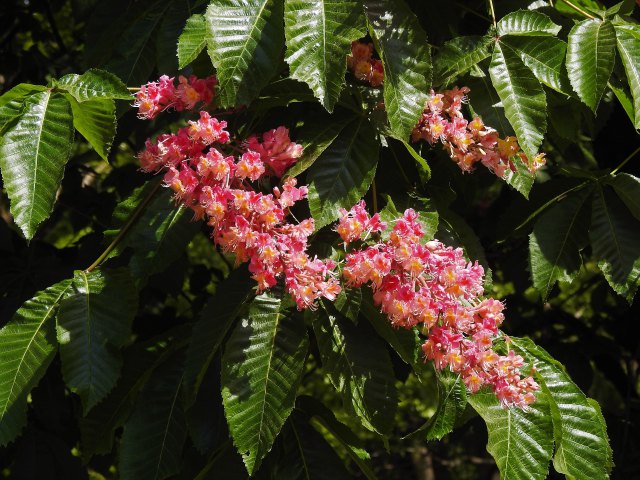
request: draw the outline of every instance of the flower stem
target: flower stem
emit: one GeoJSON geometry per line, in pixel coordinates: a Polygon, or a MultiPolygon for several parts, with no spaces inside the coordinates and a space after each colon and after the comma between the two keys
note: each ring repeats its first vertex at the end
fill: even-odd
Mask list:
{"type": "Polygon", "coordinates": [[[561,0],[570,7],[577,12],[590,19],[595,19],[595,17],[568,0],[561,0]]]}
{"type": "Polygon", "coordinates": [[[611,175],[613,175],[617,173],[622,167],[640,152],[640,147],[639,147],[635,150],[620,163],[611,173],[611,175]]]}
{"type": "Polygon", "coordinates": [[[488,0],[489,5],[490,9],[490,12],[494,28],[497,28],[497,24],[493,0],[488,0]]]}
{"type": "Polygon", "coordinates": [[[124,225],[120,230],[118,234],[102,253],[85,271],[86,273],[90,273],[102,263],[116,247],[128,233],[133,226],[137,221],[145,209],[158,191],[162,182],[158,182],[149,192],[147,195],[131,214],[124,225]]]}

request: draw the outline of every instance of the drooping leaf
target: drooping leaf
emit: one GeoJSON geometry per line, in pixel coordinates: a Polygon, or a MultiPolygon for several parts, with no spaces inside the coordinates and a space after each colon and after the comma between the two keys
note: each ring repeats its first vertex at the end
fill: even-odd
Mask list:
{"type": "Polygon", "coordinates": [[[431,53],[426,34],[415,16],[403,0],[368,0],[364,2],[365,10],[370,26],[370,33],[383,63],[384,71],[384,95],[385,105],[392,131],[400,138],[407,140],[418,120],[427,100],[432,78],[431,53]]]}
{"type": "Polygon", "coordinates": [[[25,99],[31,95],[46,90],[46,87],[39,85],[24,84],[24,83],[14,87],[0,96],[0,134],[3,130],[4,126],[8,124],[11,120],[16,118],[21,114],[24,104],[25,99]]]}
{"type": "Polygon", "coordinates": [[[54,81],[55,88],[65,91],[72,95],[78,102],[83,102],[96,99],[109,99],[132,100],[132,95],[127,89],[126,85],[116,76],[112,73],[103,70],[95,69],[91,69],[80,75],[76,74],[68,74],[59,79],[54,81]]]}
{"type": "Polygon", "coordinates": [[[621,200],[605,187],[598,187],[593,197],[592,216],[589,235],[594,255],[598,261],[598,264],[609,284],[617,293],[623,296],[631,303],[640,283],[640,244],[636,237],[640,227],[640,223],[627,209],[621,200]]]}
{"type": "Polygon", "coordinates": [[[615,62],[616,33],[610,21],[603,21],[596,19],[587,19],[574,26],[569,34],[566,65],[571,84],[581,100],[595,112],[606,87],[615,62]]]}
{"type": "Polygon", "coordinates": [[[635,111],[634,125],[636,129],[640,129],[640,28],[636,25],[628,24],[630,25],[616,25],[615,30],[617,45],[617,49],[624,65],[627,77],[634,101],[634,113],[635,111]]]}
{"type": "Polygon", "coordinates": [[[329,112],[333,111],[343,85],[346,68],[346,56],[350,52],[351,42],[365,35],[364,20],[361,7],[356,1],[316,0],[286,0],[284,16],[287,50],[285,59],[290,66],[290,76],[309,85],[315,95],[329,112]]]}
{"type": "Polygon", "coordinates": [[[23,305],[0,331],[0,366],[0,446],[6,445],[18,435],[26,422],[27,395],[36,386],[46,371],[56,352],[55,329],[54,317],[60,301],[69,290],[71,281],[65,280],[37,294],[23,305]]]}
{"type": "Polygon", "coordinates": [[[5,127],[4,132],[0,139],[0,165],[4,186],[11,201],[11,213],[27,239],[31,239],[40,223],[48,217],[53,207],[57,190],[62,179],[65,165],[70,155],[74,137],[73,119],[70,104],[63,95],[46,90],[26,97],[22,114],[5,127]]]}
{"type": "Polygon", "coordinates": [[[495,46],[489,71],[492,82],[503,104],[505,115],[513,127],[520,145],[529,158],[536,155],[541,144],[546,128],[546,97],[543,89],[539,82],[514,51],[498,42],[495,46]]]}
{"type": "Polygon", "coordinates": [[[467,403],[467,398],[466,387],[460,375],[446,370],[437,373],[438,383],[438,408],[428,422],[408,436],[410,438],[426,439],[428,441],[439,440],[452,431],[455,426],[457,421],[461,418],[465,410],[467,403]]]}
{"type": "Polygon", "coordinates": [[[620,103],[632,124],[635,124],[635,114],[634,101],[631,93],[628,87],[626,87],[620,79],[615,76],[612,76],[608,84],[609,88],[614,94],[620,103]]]}
{"type": "Polygon", "coordinates": [[[178,353],[170,358],[155,370],[137,399],[135,408],[125,425],[120,446],[119,469],[122,480],[162,480],[178,473],[181,467],[182,449],[187,437],[187,431],[182,399],[182,391],[183,355],[178,353]]]}
{"type": "Polygon", "coordinates": [[[512,344],[518,353],[533,364],[537,373],[536,377],[543,390],[537,393],[537,401],[533,404],[534,408],[542,400],[549,403],[553,425],[556,448],[553,464],[557,471],[577,480],[588,480],[607,479],[612,466],[611,450],[609,446],[605,421],[596,402],[586,397],[569,377],[561,364],[554,359],[544,350],[528,339],[514,339],[512,344]]]}
{"type": "Polygon", "coordinates": [[[624,203],[628,209],[636,219],[640,220],[640,179],[632,175],[625,173],[620,173],[606,180],[613,187],[616,193],[624,203]]]}
{"type": "Polygon", "coordinates": [[[69,292],[61,303],[57,317],[57,335],[60,346],[63,376],[68,387],[80,396],[85,414],[106,396],[116,384],[122,365],[122,357],[119,349],[125,345],[131,334],[131,324],[137,308],[137,293],[131,277],[126,269],[98,270],[92,272],[76,271],[69,292]]]}
{"type": "Polygon", "coordinates": [[[480,62],[491,55],[489,47],[493,41],[492,37],[484,36],[464,36],[457,37],[445,43],[439,50],[437,55],[434,59],[434,77],[433,84],[438,85],[447,86],[480,62]]]}
{"type": "Polygon", "coordinates": [[[493,456],[500,471],[500,478],[504,480],[544,480],[547,476],[550,461],[553,451],[553,427],[550,412],[549,401],[546,395],[538,393],[537,400],[526,412],[516,407],[503,408],[493,392],[482,392],[469,397],[469,402],[485,421],[489,436],[487,447],[488,452],[493,456]]]}
{"type": "Polygon", "coordinates": [[[242,454],[249,476],[258,469],[263,458],[270,450],[274,440],[294,406],[296,391],[303,369],[308,347],[308,339],[304,323],[292,316],[282,299],[263,293],[253,301],[246,316],[238,322],[227,343],[222,358],[222,395],[228,426],[238,452],[242,454]]]}
{"type": "Polygon", "coordinates": [[[98,98],[80,103],[76,101],[73,97],[69,96],[68,99],[72,109],[74,126],[91,145],[101,158],[106,160],[116,131],[115,105],[113,101],[109,99],[102,99],[98,98]]]}
{"type": "Polygon", "coordinates": [[[338,392],[342,395],[344,405],[359,417],[365,427],[382,435],[389,434],[393,424],[393,416],[397,405],[397,394],[394,383],[394,377],[390,359],[382,342],[372,334],[364,336],[362,331],[348,320],[321,312],[313,321],[313,326],[321,356],[323,369],[338,392]],[[377,355],[370,355],[373,350],[377,355]]]}
{"type": "Polygon", "coordinates": [[[364,118],[360,118],[343,129],[336,139],[317,159],[309,171],[307,177],[309,185],[309,206],[317,227],[319,228],[332,222],[339,217],[339,208],[350,208],[362,198],[369,188],[374,176],[377,164],[379,143],[375,140],[375,131],[364,118]]]}
{"type": "Polygon", "coordinates": [[[585,247],[588,236],[590,191],[569,196],[546,211],[540,216],[535,225],[529,241],[530,263],[533,283],[540,293],[543,301],[547,299],[553,287],[558,280],[565,281],[573,281],[581,265],[580,250],[585,247]]]}
{"type": "Polygon", "coordinates": [[[571,92],[568,79],[564,65],[566,54],[567,44],[563,41],[559,39],[550,37],[538,37],[534,38],[518,37],[508,37],[503,40],[502,44],[515,50],[525,64],[534,74],[540,82],[561,93],[571,92]]]}
{"type": "Polygon", "coordinates": [[[229,277],[218,286],[215,294],[203,309],[194,325],[190,343],[187,351],[184,382],[186,387],[187,401],[193,400],[196,394],[207,370],[224,339],[234,324],[235,320],[246,303],[248,296],[252,293],[251,288],[253,284],[246,269],[240,268],[232,272],[229,277]]]}
{"type": "Polygon", "coordinates": [[[195,60],[201,51],[205,48],[207,31],[206,21],[204,15],[198,14],[194,14],[188,19],[184,28],[178,40],[177,53],[179,66],[180,70],[195,60]]]}
{"type": "Polygon", "coordinates": [[[546,15],[540,12],[533,10],[519,10],[509,13],[497,22],[497,32],[499,36],[554,36],[558,34],[562,27],[556,24],[546,15]]]}
{"type": "Polygon", "coordinates": [[[284,43],[283,26],[283,0],[213,0],[207,9],[206,16],[208,33],[207,40],[208,51],[216,70],[219,83],[219,97],[223,108],[240,104],[248,104],[268,82],[275,73],[278,66],[278,59],[284,43]]]}

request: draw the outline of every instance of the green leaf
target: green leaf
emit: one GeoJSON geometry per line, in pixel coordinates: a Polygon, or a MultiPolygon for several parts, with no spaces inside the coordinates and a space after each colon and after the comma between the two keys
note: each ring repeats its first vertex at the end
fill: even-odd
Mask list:
{"type": "Polygon", "coordinates": [[[631,303],[640,283],[640,244],[637,240],[637,233],[640,229],[640,222],[630,214],[620,199],[607,189],[599,186],[593,197],[591,226],[589,234],[594,256],[598,259],[598,264],[610,286],[619,294],[623,296],[631,303]]]}
{"type": "Polygon", "coordinates": [[[274,440],[293,408],[297,389],[303,369],[308,347],[308,339],[304,323],[289,312],[281,299],[263,293],[253,301],[246,316],[238,323],[226,345],[222,359],[222,395],[227,421],[235,446],[242,455],[249,475],[257,471],[263,458],[270,450],[274,440]]]}
{"type": "Polygon", "coordinates": [[[39,85],[23,84],[19,84],[3,94],[0,98],[0,133],[3,129],[12,119],[19,117],[23,109],[25,99],[29,96],[36,93],[41,92],[46,90],[46,87],[39,85]]]}
{"type": "Polygon", "coordinates": [[[640,28],[636,25],[616,25],[615,29],[617,44],[617,49],[623,63],[631,90],[634,102],[634,113],[635,111],[634,125],[636,129],[640,129],[640,28]]]}
{"type": "Polygon", "coordinates": [[[498,21],[497,26],[497,33],[500,37],[508,35],[513,36],[556,36],[561,29],[561,26],[556,24],[545,14],[532,10],[518,10],[508,14],[498,21]]]}
{"type": "Polygon", "coordinates": [[[503,40],[502,44],[512,48],[520,57],[524,63],[533,73],[540,82],[561,93],[571,92],[564,64],[566,54],[567,44],[560,39],[548,37],[508,37],[503,40]]]}
{"type": "Polygon", "coordinates": [[[581,22],[574,26],[569,34],[566,65],[571,84],[581,100],[595,112],[606,87],[615,62],[616,31],[610,21],[601,21],[597,19],[590,19],[581,22]]]}
{"type": "Polygon", "coordinates": [[[606,182],[613,187],[617,194],[624,203],[628,209],[636,219],[640,220],[640,179],[632,175],[625,173],[620,173],[607,179],[606,182]]]}
{"type": "Polygon", "coordinates": [[[338,136],[336,140],[322,153],[310,169],[307,175],[307,180],[309,184],[309,206],[317,228],[323,227],[339,217],[339,208],[349,208],[359,201],[367,191],[374,177],[378,159],[379,144],[376,139],[375,132],[371,126],[364,118],[360,118],[347,126],[338,136]]]}
{"type": "Polygon", "coordinates": [[[357,323],[359,313],[362,301],[362,290],[359,288],[352,288],[344,287],[333,303],[327,302],[334,307],[342,315],[355,323],[357,323]]]}
{"type": "Polygon", "coordinates": [[[341,393],[345,407],[357,415],[365,427],[382,435],[389,435],[394,423],[394,416],[397,405],[397,394],[392,366],[383,342],[372,334],[365,335],[361,328],[354,326],[350,321],[321,312],[313,321],[313,326],[321,356],[324,371],[337,391],[341,393]],[[377,352],[373,356],[370,352],[377,352]]]}
{"type": "Polygon", "coordinates": [[[5,127],[4,133],[0,138],[0,165],[4,186],[11,201],[11,213],[27,239],[31,239],[35,233],[38,225],[49,216],[53,208],[57,191],[63,176],[64,168],[72,149],[74,132],[71,108],[69,103],[63,95],[46,90],[26,97],[22,114],[5,127]]]}
{"type": "MultiPolygon", "coordinates": [[[[612,76],[608,84],[609,87],[615,95],[633,125],[635,122],[635,116],[634,101],[631,93],[627,87],[622,81],[615,76],[612,76]]],[[[573,141],[573,135],[569,138],[573,141]]]]}
{"type": "Polygon", "coordinates": [[[348,115],[342,116],[336,119],[328,116],[314,114],[312,118],[304,124],[302,128],[296,132],[296,143],[301,144],[304,148],[302,156],[297,161],[285,174],[289,176],[297,176],[311,167],[320,156],[334,141],[346,126],[353,121],[353,117],[348,115]]]}
{"type": "Polygon", "coordinates": [[[356,1],[316,0],[286,0],[284,16],[287,49],[285,59],[290,66],[290,76],[309,85],[315,95],[329,112],[333,111],[334,106],[338,99],[343,86],[346,67],[346,57],[351,51],[351,42],[366,35],[361,6],[356,1]]]}
{"type": "Polygon", "coordinates": [[[56,89],[63,90],[69,93],[79,102],[83,102],[96,99],[96,98],[107,99],[133,100],[133,96],[127,89],[126,85],[115,75],[107,71],[96,69],[91,69],[80,75],[76,74],[68,74],[53,82],[56,89]]]}
{"type": "Polygon", "coordinates": [[[70,288],[70,280],[65,280],[37,293],[34,297],[23,304],[13,317],[0,331],[0,365],[2,365],[0,372],[0,446],[6,445],[16,437],[26,423],[27,396],[43,376],[56,353],[55,326],[53,318],[57,310],[60,301],[70,288]]]}
{"type": "Polygon", "coordinates": [[[506,408],[502,407],[492,392],[482,392],[469,397],[469,402],[485,421],[489,435],[487,450],[494,458],[500,471],[500,478],[506,480],[544,480],[547,476],[549,464],[553,451],[553,428],[547,396],[539,393],[536,401],[526,412],[516,407],[506,408]]]}
{"type": "Polygon", "coordinates": [[[228,107],[240,104],[248,104],[269,81],[276,72],[279,64],[278,60],[283,46],[283,0],[213,0],[207,9],[206,16],[208,31],[207,42],[209,55],[216,70],[219,83],[218,91],[222,106],[228,107]]]}
{"type": "Polygon", "coordinates": [[[137,400],[135,409],[124,427],[120,449],[119,472],[123,480],[161,480],[176,474],[181,470],[182,449],[187,437],[187,430],[182,398],[182,355],[176,354],[168,359],[165,363],[154,371],[137,400]]]}
{"type": "Polygon", "coordinates": [[[436,237],[446,245],[463,248],[466,256],[471,261],[478,261],[486,270],[488,267],[488,263],[486,259],[484,248],[475,232],[464,219],[464,218],[452,211],[447,209],[439,209],[439,222],[436,237]]]}
{"type": "Polygon", "coordinates": [[[131,334],[131,324],[137,308],[137,292],[126,268],[116,270],[98,270],[91,272],[75,271],[71,289],[61,303],[57,317],[57,335],[60,346],[63,376],[68,387],[80,396],[85,414],[106,396],[115,385],[120,373],[123,359],[119,350],[128,342],[131,334]]]}
{"type": "Polygon", "coordinates": [[[519,142],[524,152],[531,158],[536,155],[541,144],[546,130],[546,98],[543,88],[537,80],[515,52],[498,42],[495,46],[489,71],[492,82],[504,106],[505,115],[513,127],[519,142]]]}
{"type": "Polygon", "coordinates": [[[204,15],[198,14],[194,14],[188,19],[184,28],[178,40],[177,51],[178,60],[180,70],[189,64],[194,61],[206,45],[207,26],[204,15]]]}
{"type": "Polygon", "coordinates": [[[431,85],[432,75],[431,53],[427,37],[416,16],[402,0],[367,0],[363,3],[370,26],[370,32],[384,65],[384,101],[392,131],[401,139],[408,139],[420,116],[428,99],[428,92],[431,85]]]}
{"type": "Polygon", "coordinates": [[[502,178],[511,186],[528,199],[530,191],[535,182],[535,176],[524,162],[517,158],[514,163],[515,167],[515,171],[508,169],[505,172],[502,178]]]}
{"type": "Polygon", "coordinates": [[[245,306],[249,296],[253,293],[251,288],[253,283],[246,269],[242,268],[232,271],[230,276],[218,286],[215,295],[210,299],[201,312],[194,326],[186,356],[184,381],[186,388],[187,401],[193,401],[199,389],[208,368],[226,336],[234,324],[235,320],[245,306]]]}
{"type": "Polygon", "coordinates": [[[492,38],[488,36],[464,36],[457,37],[447,42],[439,49],[438,54],[434,59],[434,85],[439,85],[446,86],[450,84],[477,64],[491,55],[489,47],[493,42],[492,38]]]}
{"type": "Polygon", "coordinates": [[[437,373],[438,383],[438,408],[432,417],[421,427],[406,437],[407,438],[426,439],[427,441],[440,440],[446,435],[453,431],[457,421],[461,418],[465,410],[467,403],[467,398],[466,387],[460,375],[446,370],[437,373]]]}
{"type": "Polygon", "coordinates": [[[108,160],[108,155],[116,130],[115,104],[112,100],[98,98],[79,103],[71,96],[67,96],[72,109],[74,126],[92,146],[98,155],[105,160],[108,160]]]}
{"type": "Polygon", "coordinates": [[[543,301],[546,301],[553,287],[558,280],[568,282],[573,281],[581,266],[582,262],[580,254],[581,249],[585,247],[588,236],[590,191],[583,192],[571,195],[543,213],[536,222],[529,240],[530,264],[533,284],[540,293],[543,301]]]}
{"type": "Polygon", "coordinates": [[[554,467],[558,472],[566,474],[568,478],[579,480],[590,480],[607,479],[612,466],[612,459],[606,431],[606,423],[596,402],[586,397],[570,378],[561,364],[554,359],[544,350],[528,339],[512,339],[512,344],[517,352],[533,363],[537,373],[536,377],[543,390],[537,394],[538,399],[534,407],[543,399],[549,401],[553,423],[556,448],[554,467]]]}

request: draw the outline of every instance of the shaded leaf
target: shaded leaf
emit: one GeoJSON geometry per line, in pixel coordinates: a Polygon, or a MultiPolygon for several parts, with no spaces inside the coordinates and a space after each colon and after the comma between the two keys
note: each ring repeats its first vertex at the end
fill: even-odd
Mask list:
{"type": "Polygon", "coordinates": [[[636,219],[640,220],[640,179],[632,175],[625,173],[618,173],[618,174],[606,180],[609,185],[613,186],[616,193],[636,219]]]}
{"type": "Polygon", "coordinates": [[[65,165],[71,153],[74,133],[72,112],[69,103],[63,95],[46,90],[26,97],[21,115],[6,125],[3,134],[0,138],[0,165],[4,186],[11,201],[11,213],[27,239],[31,239],[40,223],[48,217],[52,210],[58,188],[62,179],[65,165]]]}
{"type": "Polygon", "coordinates": [[[70,289],[71,281],[65,280],[37,293],[34,297],[23,304],[13,317],[0,331],[0,363],[1,367],[0,372],[0,446],[6,445],[18,435],[26,423],[26,415],[27,397],[31,389],[35,387],[45,373],[56,352],[55,330],[54,317],[60,301],[70,289]]]}
{"type": "Polygon", "coordinates": [[[116,76],[112,73],[103,70],[95,69],[91,69],[80,75],[76,74],[68,74],[59,79],[54,81],[55,88],[65,91],[72,95],[79,103],[98,98],[105,99],[110,99],[133,100],[133,96],[127,89],[126,85],[116,76]]]}
{"type": "Polygon", "coordinates": [[[434,59],[434,85],[438,85],[447,86],[480,62],[491,55],[489,47],[493,42],[492,38],[488,36],[464,36],[457,37],[447,42],[439,49],[438,54],[434,59]]]}
{"type": "Polygon", "coordinates": [[[252,302],[248,314],[238,322],[227,343],[222,357],[222,396],[228,425],[236,448],[242,454],[249,476],[256,472],[263,458],[270,450],[274,440],[294,406],[296,391],[303,369],[308,347],[308,339],[304,323],[292,316],[281,299],[263,293],[252,302]]]}
{"type": "Polygon", "coordinates": [[[194,14],[188,19],[184,28],[178,40],[177,51],[178,61],[178,65],[181,70],[196,59],[199,53],[203,50],[206,45],[207,26],[204,15],[198,14],[194,14]]]}
{"type": "Polygon", "coordinates": [[[627,77],[633,98],[634,112],[635,112],[634,125],[636,129],[640,129],[640,28],[636,25],[616,25],[615,29],[617,44],[617,49],[624,65],[627,77]]]}
{"type": "Polygon", "coordinates": [[[287,48],[285,59],[290,66],[290,76],[309,85],[315,95],[329,112],[333,111],[334,106],[338,99],[343,86],[346,67],[346,57],[351,51],[351,42],[365,35],[364,20],[361,7],[356,1],[316,0],[286,0],[284,16],[287,48]]]}
{"type": "Polygon", "coordinates": [[[79,103],[69,95],[68,99],[72,109],[73,117],[73,125],[91,145],[101,158],[106,160],[113,140],[115,136],[116,126],[115,105],[112,100],[99,98],[79,103]]]}

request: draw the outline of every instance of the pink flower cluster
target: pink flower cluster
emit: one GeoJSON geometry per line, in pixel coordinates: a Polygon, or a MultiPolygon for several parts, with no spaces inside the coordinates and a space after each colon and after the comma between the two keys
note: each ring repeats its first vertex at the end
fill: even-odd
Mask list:
{"type": "Polygon", "coordinates": [[[440,141],[449,155],[463,171],[468,172],[479,162],[497,175],[502,178],[507,168],[515,171],[514,160],[523,162],[532,173],[545,163],[544,154],[540,154],[533,158],[531,163],[521,150],[515,137],[500,138],[496,130],[485,125],[481,118],[477,116],[470,122],[465,119],[462,110],[462,106],[467,100],[468,87],[457,88],[446,90],[441,93],[435,93],[432,89],[430,97],[420,120],[414,129],[411,136],[412,143],[423,139],[432,145],[440,141]]]}
{"type": "Polygon", "coordinates": [[[188,79],[183,76],[179,77],[177,87],[174,83],[174,78],[162,75],[157,82],[151,82],[142,86],[136,94],[136,99],[133,106],[138,108],[138,117],[144,119],[153,119],[161,112],[170,108],[180,111],[193,109],[197,104],[208,105],[214,97],[217,80],[215,76],[211,76],[204,79],[200,79],[192,75],[188,79]]]}
{"type": "Polygon", "coordinates": [[[272,287],[283,277],[286,289],[294,298],[299,309],[315,308],[317,299],[321,297],[333,300],[342,290],[334,272],[335,262],[310,257],[307,253],[308,238],[314,231],[314,222],[310,218],[297,224],[287,223],[288,209],[307,196],[307,187],[297,187],[295,178],[286,179],[281,188],[273,188],[272,193],[265,194],[255,190],[251,183],[285,169],[301,155],[302,148],[290,141],[288,130],[283,127],[264,133],[261,139],[253,136],[238,156],[224,154],[224,148],[230,139],[226,122],[219,121],[202,110],[199,121],[193,121],[176,133],[160,135],[155,141],[147,140],[146,147],[139,155],[141,167],[148,172],[164,172],[164,184],[175,192],[176,199],[193,210],[197,219],[205,219],[212,228],[212,238],[224,251],[234,253],[238,263],[249,262],[249,269],[258,284],[258,292],[272,287]]]}
{"type": "Polygon", "coordinates": [[[351,53],[347,58],[347,65],[357,79],[368,83],[373,87],[378,87],[383,84],[384,76],[383,65],[380,59],[372,59],[373,49],[373,44],[355,41],[352,42],[351,53]]]}
{"type": "MultiPolygon", "coordinates": [[[[437,240],[422,243],[424,233],[415,211],[407,209],[403,216],[395,221],[388,239],[347,254],[343,273],[348,285],[359,287],[366,284],[372,288],[374,301],[396,327],[411,328],[419,325],[428,336],[422,348],[427,359],[433,360],[438,370],[448,367],[454,372],[459,373],[470,391],[475,392],[484,385],[490,386],[504,406],[525,407],[535,401],[534,392],[540,388],[532,377],[522,378],[519,372],[524,360],[512,351],[506,356],[500,356],[491,348],[504,318],[502,302],[489,298],[482,299],[484,270],[477,262],[473,264],[465,260],[462,250],[445,246],[437,240]]],[[[344,211],[336,229],[346,244],[361,239],[362,233],[381,232],[386,228],[377,215],[370,217],[364,209],[364,203],[360,202],[348,212],[344,211]]]]}

